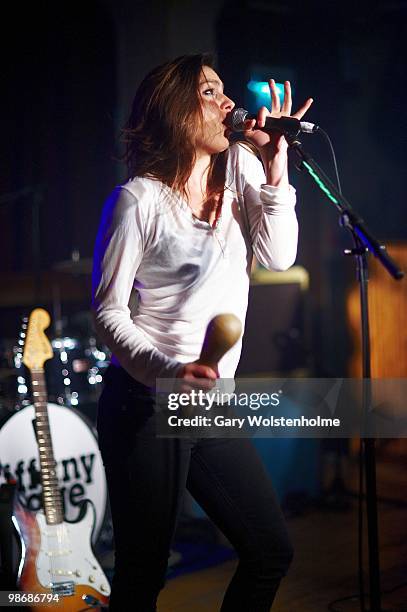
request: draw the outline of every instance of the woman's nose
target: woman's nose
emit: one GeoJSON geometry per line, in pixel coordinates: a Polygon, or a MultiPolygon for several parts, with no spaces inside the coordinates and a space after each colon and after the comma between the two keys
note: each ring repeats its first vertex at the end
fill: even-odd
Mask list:
{"type": "Polygon", "coordinates": [[[235,104],[231,99],[224,95],[224,99],[222,102],[222,109],[228,111],[226,112],[230,112],[235,106],[235,104]]]}

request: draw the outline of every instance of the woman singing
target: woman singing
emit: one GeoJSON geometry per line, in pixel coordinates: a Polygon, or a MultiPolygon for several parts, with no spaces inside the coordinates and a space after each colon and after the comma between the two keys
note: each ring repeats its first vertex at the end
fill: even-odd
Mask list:
{"type": "MultiPolygon", "coordinates": [[[[280,582],[292,559],[292,549],[283,517],[269,478],[250,441],[242,438],[160,438],[155,436],[154,390],[157,378],[181,378],[188,384],[203,378],[210,389],[217,377],[233,379],[241,351],[241,340],[220,360],[218,371],[194,362],[199,358],[207,324],[217,313],[233,313],[244,323],[247,306],[252,253],[266,267],[281,270],[290,267],[296,258],[297,232],[294,189],[289,185],[287,170],[287,143],[283,135],[254,129],[255,120],[248,120],[244,136],[258,151],[261,161],[242,144],[230,145],[225,121],[235,104],[223,92],[223,84],[206,55],[182,56],[151,71],[138,88],[125,132],[129,181],[114,190],[105,206],[96,242],[93,285],[93,309],[97,333],[114,353],[99,406],[98,431],[108,482],[115,540],[116,561],[110,606],[111,611],[151,612],[157,609],[157,598],[164,584],[169,552],[185,487],[234,546],[239,556],[239,564],[224,596],[221,612],[265,612],[270,609],[280,582]],[[138,292],[138,304],[131,299],[132,289],[138,292]]],[[[270,79],[271,111],[264,107],[258,111],[257,125],[262,127],[267,116],[291,115],[291,93],[289,81],[285,83],[284,100],[281,104],[274,81],[270,79]]],[[[310,98],[293,116],[301,118],[313,102],[310,98]]]]}

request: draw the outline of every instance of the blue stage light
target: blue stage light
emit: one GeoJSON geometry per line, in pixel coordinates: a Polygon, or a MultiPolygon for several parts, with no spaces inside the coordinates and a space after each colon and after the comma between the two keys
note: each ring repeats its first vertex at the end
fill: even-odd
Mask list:
{"type": "MultiPolygon", "coordinates": [[[[254,94],[256,99],[256,103],[260,106],[265,105],[269,105],[270,101],[270,97],[269,86],[267,81],[259,81],[251,79],[247,84],[247,89],[254,94]]],[[[280,102],[282,103],[284,96],[284,83],[276,83],[277,90],[280,98],[280,102]]]]}

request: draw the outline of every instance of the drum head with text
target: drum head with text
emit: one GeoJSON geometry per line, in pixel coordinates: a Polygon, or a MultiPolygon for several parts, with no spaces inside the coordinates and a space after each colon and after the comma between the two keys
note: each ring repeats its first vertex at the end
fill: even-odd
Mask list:
{"type": "MultiPolygon", "coordinates": [[[[50,403],[48,407],[49,420],[55,459],[57,463],[57,471],[65,512],[66,520],[73,521],[78,517],[80,505],[83,500],[88,499],[93,502],[96,513],[96,522],[93,537],[93,543],[97,539],[104,517],[106,507],[107,491],[104,468],[94,431],[90,428],[74,409],[50,403]]],[[[34,407],[28,406],[10,417],[0,429],[0,485],[6,480],[9,474],[16,480],[18,497],[24,506],[35,511],[42,505],[38,449],[33,427],[34,407]]]]}

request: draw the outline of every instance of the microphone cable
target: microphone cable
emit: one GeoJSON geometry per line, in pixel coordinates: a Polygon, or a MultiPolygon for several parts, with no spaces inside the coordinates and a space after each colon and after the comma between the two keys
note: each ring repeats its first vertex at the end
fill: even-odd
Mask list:
{"type": "Polygon", "coordinates": [[[320,127],[318,125],[313,133],[316,134],[320,134],[324,137],[328,144],[331,154],[334,168],[335,172],[335,176],[339,193],[343,196],[342,191],[341,184],[339,176],[338,167],[335,153],[333,145],[329,135],[320,127]]]}

